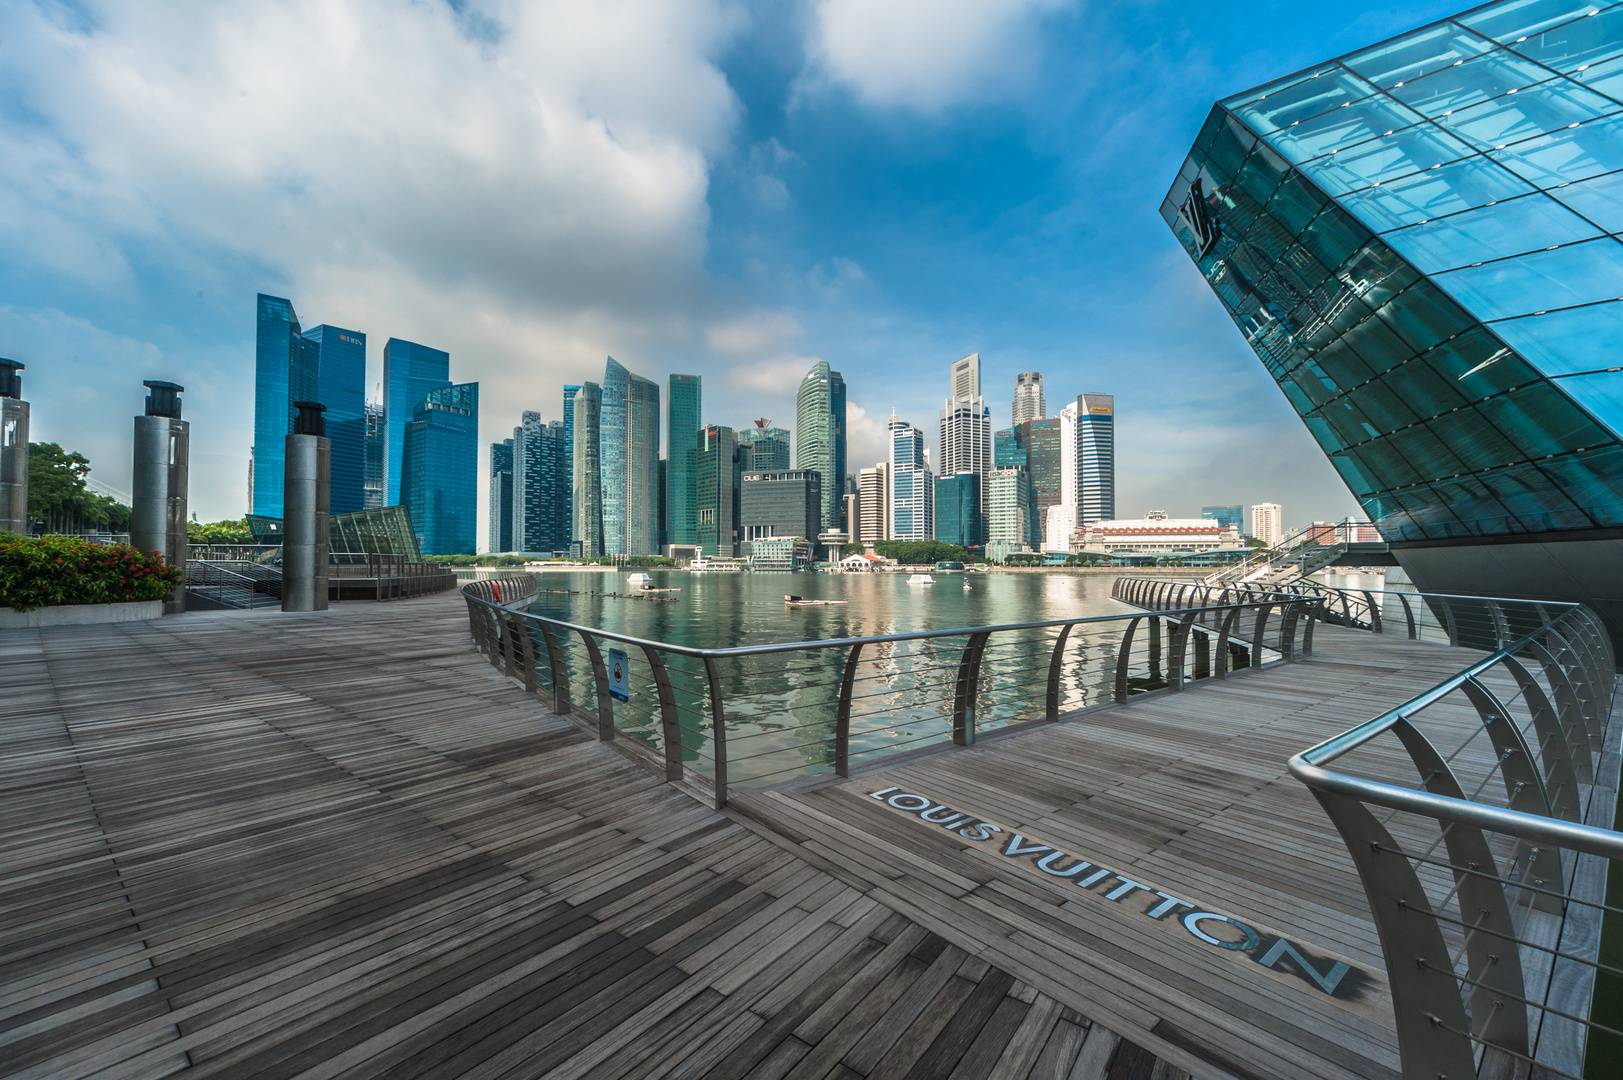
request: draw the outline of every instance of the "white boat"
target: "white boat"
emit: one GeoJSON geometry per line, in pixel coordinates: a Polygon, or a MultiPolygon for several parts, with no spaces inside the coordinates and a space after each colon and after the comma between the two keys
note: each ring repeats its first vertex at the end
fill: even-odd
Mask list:
{"type": "Polygon", "coordinates": [[[629,584],[647,586],[652,582],[651,575],[644,573],[633,573],[628,578],[629,584]]]}
{"type": "Polygon", "coordinates": [[[913,585],[931,585],[935,584],[934,578],[929,573],[913,574],[908,580],[908,584],[913,585]]]}

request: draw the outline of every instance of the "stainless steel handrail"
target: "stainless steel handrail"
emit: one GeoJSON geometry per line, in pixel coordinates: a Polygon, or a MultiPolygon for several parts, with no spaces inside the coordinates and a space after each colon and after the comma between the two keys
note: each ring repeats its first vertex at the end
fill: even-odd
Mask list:
{"type": "MultiPolygon", "coordinates": [[[[527,576],[476,581],[463,586],[474,641],[494,665],[539,697],[550,697],[559,716],[576,712],[564,657],[567,635],[578,635],[590,658],[588,684],[595,690],[597,715],[588,725],[605,741],[615,738],[617,710],[601,642],[621,647],[647,664],[656,703],[640,725],[662,749],[660,767],[669,780],[686,780],[685,756],[707,751],[714,772],[708,796],[721,806],[727,798],[730,745],[760,738],[769,731],[738,727],[810,707],[830,714],[817,721],[787,726],[809,734],[803,746],[824,745],[836,775],[850,775],[854,703],[866,700],[864,720],[887,716],[879,728],[907,735],[895,747],[950,736],[953,744],[973,745],[990,712],[1026,711],[1011,686],[1037,687],[1027,716],[993,718],[993,726],[1067,716],[1061,674],[1087,662],[1099,674],[1091,692],[1118,704],[1143,693],[1178,692],[1191,683],[1301,659],[1311,652],[1312,613],[1318,602],[1312,598],[1244,600],[1218,607],[1052,620],[724,648],[705,648],[660,642],[513,609],[510,605],[536,595],[535,579],[527,576]],[[825,681],[759,689],[748,684],[739,661],[793,654],[837,657],[825,681]],[[855,684],[874,678],[905,698],[874,713],[872,695],[854,693],[855,684]],[[895,668],[893,645],[924,642],[925,650],[904,655],[914,668],[895,668]],[[927,647],[948,639],[962,639],[964,648],[954,656],[927,647]],[[776,698],[819,688],[838,691],[798,702],[776,698]],[[700,749],[683,748],[681,733],[697,730],[700,749]],[[1031,667],[1047,662],[1047,678],[1031,678],[1031,667]],[[700,662],[692,670],[664,662],[677,659],[700,662]],[[735,672],[724,679],[717,665],[732,663],[735,672]],[[683,723],[683,715],[700,719],[700,730],[683,723]],[[1087,635],[1090,628],[1108,628],[1106,636],[1087,635]],[[916,733],[920,724],[941,734],[916,733]]],[[[735,763],[787,750],[769,742],[768,750],[734,758],[735,763]]],[[[1081,694],[1073,673],[1069,691],[1081,694]]],[[[755,676],[782,675],[782,667],[755,676]]]]}

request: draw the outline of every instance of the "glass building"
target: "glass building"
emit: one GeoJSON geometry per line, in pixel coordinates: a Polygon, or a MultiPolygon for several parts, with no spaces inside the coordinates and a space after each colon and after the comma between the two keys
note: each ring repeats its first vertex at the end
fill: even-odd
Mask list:
{"type": "Polygon", "coordinates": [[[563,496],[563,533],[567,542],[575,539],[573,524],[573,497],[574,413],[574,399],[581,386],[566,384],[563,388],[563,447],[564,457],[563,482],[566,489],[563,496]]]}
{"type": "Polygon", "coordinates": [[[667,543],[689,545],[696,543],[695,478],[694,466],[698,432],[702,425],[702,381],[699,375],[671,374],[668,379],[667,402],[668,446],[665,509],[667,543]]]}
{"type": "Polygon", "coordinates": [[[821,504],[821,475],[813,470],[789,470],[785,471],[743,471],[740,478],[739,495],[739,533],[741,542],[748,543],[767,538],[798,538],[815,543],[821,504]]]}
{"type": "MultiPolygon", "coordinates": [[[[976,486],[977,497],[983,499],[975,518],[983,520],[986,508],[984,501],[986,493],[985,479],[993,465],[993,439],[989,409],[980,396],[947,399],[939,417],[940,457],[938,464],[942,477],[949,477],[961,473],[972,473],[982,479],[976,486]]],[[[977,539],[970,542],[978,546],[982,541],[977,539]]]]}
{"type": "Polygon", "coordinates": [[[772,427],[769,419],[762,418],[754,421],[753,426],[739,431],[738,436],[741,445],[748,445],[751,449],[751,463],[755,469],[780,471],[792,468],[791,461],[791,434],[783,428],[772,427]]]}
{"type": "Polygon", "coordinates": [[[412,419],[404,429],[401,477],[402,503],[408,512],[423,555],[474,554],[476,541],[478,445],[478,383],[451,385],[430,391],[414,408],[412,419]]]}
{"type": "Polygon", "coordinates": [[[363,509],[369,510],[381,508],[384,504],[385,452],[386,419],[380,403],[368,402],[365,407],[363,445],[364,464],[363,483],[363,509]]]}
{"type": "Polygon", "coordinates": [[[1085,393],[1077,397],[1075,423],[1078,524],[1087,527],[1100,520],[1114,520],[1116,516],[1114,473],[1114,395],[1095,393],[1085,393]]]}
{"type": "Polygon", "coordinates": [[[568,550],[570,538],[567,531],[571,478],[566,471],[564,424],[559,421],[543,422],[538,412],[524,411],[511,441],[513,445],[513,489],[511,539],[513,551],[544,554],[568,550]]]}
{"type": "Polygon", "coordinates": [[[1025,422],[1015,429],[1025,450],[1031,486],[1029,506],[1032,521],[1028,527],[1029,541],[1035,545],[1042,537],[1049,507],[1060,504],[1063,498],[1062,421],[1057,417],[1025,422]]]}
{"type": "Polygon", "coordinates": [[[973,472],[960,472],[953,475],[939,477],[934,482],[934,539],[939,542],[957,545],[967,549],[980,547],[984,542],[984,520],[981,510],[981,496],[982,476],[973,472]]]}
{"type": "Polygon", "coordinates": [[[432,391],[451,386],[448,352],[391,337],[385,345],[383,363],[383,378],[385,423],[384,448],[385,505],[403,505],[403,463],[405,427],[414,420],[416,407],[432,391]]]}
{"type": "Polygon", "coordinates": [[[805,376],[797,392],[796,468],[817,470],[821,476],[821,531],[839,528],[840,499],[846,468],[846,385],[840,373],[832,370],[827,362],[819,361],[805,376]]]}
{"type": "Polygon", "coordinates": [[[571,549],[578,545],[581,557],[599,557],[604,554],[602,516],[601,432],[600,420],[602,392],[597,384],[586,382],[576,391],[570,414],[573,424],[571,496],[571,549]]]}
{"type": "Polygon", "coordinates": [[[1609,621],[1616,637],[1623,621],[1623,385],[1616,349],[1623,327],[1623,48],[1623,5],[1514,1],[1491,4],[1223,100],[1211,110],[1161,209],[1165,220],[1413,580],[1424,590],[1584,600],[1609,621]]]}
{"type": "Polygon", "coordinates": [[[330,442],[330,507],[333,514],[356,512],[365,508],[366,360],[366,338],[365,333],[321,324],[302,334],[316,351],[311,360],[315,367],[315,400],[327,407],[324,417],[326,436],[330,442]]]}
{"type": "Polygon", "coordinates": [[[1221,527],[1226,528],[1231,526],[1243,532],[1244,528],[1244,510],[1242,506],[1208,506],[1202,507],[1200,515],[1202,519],[1217,521],[1221,527]]]}
{"type": "Polygon", "coordinates": [[[602,524],[605,555],[658,555],[658,509],[659,389],[656,383],[632,373],[611,357],[607,359],[599,425],[601,462],[602,524]]]}
{"type": "Polygon", "coordinates": [[[488,551],[495,553],[515,551],[513,530],[514,520],[514,438],[491,444],[490,451],[488,533],[488,551]]]}
{"type": "Polygon", "coordinates": [[[254,439],[252,449],[250,512],[257,516],[280,519],[283,513],[283,500],[285,437],[293,431],[294,400],[317,400],[317,376],[318,344],[303,337],[297,315],[289,299],[257,294],[254,439]]]}
{"type": "Polygon", "coordinates": [[[923,432],[909,423],[893,416],[887,421],[891,448],[891,521],[890,540],[928,540],[933,538],[933,490],[931,474],[926,467],[923,432]]]}
{"type": "Polygon", "coordinates": [[[696,504],[697,542],[703,555],[730,557],[737,556],[737,529],[741,472],[737,440],[731,427],[708,424],[696,434],[696,504]]]}

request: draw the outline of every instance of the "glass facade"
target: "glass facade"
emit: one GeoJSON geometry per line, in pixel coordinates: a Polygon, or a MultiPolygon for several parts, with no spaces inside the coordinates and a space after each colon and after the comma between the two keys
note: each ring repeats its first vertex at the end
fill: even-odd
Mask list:
{"type": "Polygon", "coordinates": [[[932,506],[933,502],[932,478],[925,465],[923,432],[912,425],[893,416],[889,419],[888,428],[891,445],[891,521],[890,540],[928,540],[933,538],[932,506]]]}
{"type": "Polygon", "coordinates": [[[543,422],[538,412],[525,411],[511,441],[513,445],[513,488],[511,540],[513,551],[543,554],[568,550],[570,538],[567,531],[571,479],[567,473],[563,422],[543,422]]]}
{"type": "Polygon", "coordinates": [[[821,505],[821,475],[813,470],[790,470],[786,471],[743,471],[740,478],[739,495],[739,532],[741,541],[748,542],[770,537],[795,538],[815,542],[821,505]]]}
{"type": "Polygon", "coordinates": [[[302,336],[298,316],[287,299],[257,294],[254,439],[252,450],[250,513],[280,520],[283,510],[285,436],[293,431],[294,400],[317,400],[316,369],[319,347],[302,336]]]}
{"type": "Polygon", "coordinates": [[[496,554],[514,551],[514,438],[491,444],[490,450],[488,536],[488,550],[496,554]]]}
{"type": "Polygon", "coordinates": [[[1061,503],[1063,494],[1062,421],[1056,417],[1026,422],[1016,428],[1027,457],[1027,469],[1031,484],[1030,505],[1031,523],[1028,530],[1031,543],[1037,544],[1043,535],[1048,508],[1061,503]]]}
{"type": "Polygon", "coordinates": [[[567,542],[575,539],[573,524],[574,503],[572,495],[574,471],[573,467],[574,445],[574,399],[581,386],[566,384],[563,388],[563,450],[564,456],[563,483],[565,487],[563,513],[564,517],[563,532],[567,542]]]}
{"type": "Polygon", "coordinates": [[[386,418],[380,404],[368,402],[365,407],[363,437],[363,457],[364,461],[363,484],[363,509],[369,510],[381,508],[384,504],[385,446],[386,418]]]}
{"type": "Polygon", "coordinates": [[[754,468],[761,470],[784,470],[792,468],[791,459],[791,434],[785,429],[770,426],[770,420],[756,420],[754,426],[738,431],[738,437],[741,444],[751,446],[751,462],[754,468]]]}
{"type": "Polygon", "coordinates": [[[953,475],[939,477],[934,482],[934,539],[939,542],[957,545],[966,548],[979,548],[984,542],[984,520],[981,510],[981,476],[973,472],[960,472],[953,475]]]}
{"type": "Polygon", "coordinates": [[[1573,532],[1623,524],[1623,378],[1616,345],[1623,327],[1623,11],[1619,5],[1512,1],[1479,8],[1217,103],[1162,206],[1162,215],[1370,517],[1390,542],[1573,532]]]}
{"type": "Polygon", "coordinates": [[[737,440],[731,427],[708,424],[696,434],[696,508],[697,542],[704,555],[730,557],[737,556],[737,526],[739,511],[740,466],[737,440]]]}
{"type": "MultiPolygon", "coordinates": [[[[334,554],[380,554],[401,555],[412,561],[420,561],[421,555],[410,517],[403,507],[394,506],[329,516],[329,551],[334,554]]],[[[248,515],[246,521],[256,544],[282,544],[282,519],[266,516],[248,515]]]]}
{"type": "Polygon", "coordinates": [[[696,543],[696,514],[695,507],[696,479],[694,468],[698,432],[702,425],[702,381],[699,375],[671,374],[668,379],[667,410],[668,447],[665,516],[668,543],[690,545],[696,543]]]}
{"type": "Polygon", "coordinates": [[[1217,521],[1221,527],[1226,528],[1231,526],[1243,532],[1244,526],[1244,510],[1242,506],[1206,506],[1201,508],[1201,519],[1217,521]]]}
{"type": "Polygon", "coordinates": [[[1112,520],[1116,518],[1114,475],[1114,395],[1086,392],[1077,398],[1075,423],[1078,514],[1078,523],[1087,527],[1100,520],[1112,520]]]}
{"type": "Polygon", "coordinates": [[[402,477],[405,431],[407,424],[414,420],[416,407],[432,391],[450,386],[449,353],[393,337],[384,345],[383,378],[385,423],[384,440],[384,505],[402,505],[402,477]]]}
{"type": "Polygon", "coordinates": [[[422,554],[474,554],[476,540],[478,444],[478,383],[446,386],[429,392],[416,406],[404,432],[401,476],[402,504],[408,511],[422,554]]]}
{"type": "Polygon", "coordinates": [[[586,382],[576,391],[571,412],[573,427],[571,497],[571,548],[579,544],[579,554],[584,557],[601,557],[604,553],[602,515],[601,427],[600,422],[602,391],[597,384],[586,382]]]}
{"type": "Polygon", "coordinates": [[[315,400],[327,407],[324,416],[326,435],[331,444],[330,487],[332,513],[347,513],[365,509],[365,453],[366,415],[365,411],[366,341],[365,333],[327,325],[321,325],[304,332],[302,336],[314,350],[315,400]]]}
{"type": "Polygon", "coordinates": [[[822,501],[820,530],[837,528],[840,511],[840,497],[846,469],[846,385],[840,373],[832,370],[828,362],[820,361],[805,376],[797,393],[796,468],[817,470],[822,477],[821,494],[822,501]]]}

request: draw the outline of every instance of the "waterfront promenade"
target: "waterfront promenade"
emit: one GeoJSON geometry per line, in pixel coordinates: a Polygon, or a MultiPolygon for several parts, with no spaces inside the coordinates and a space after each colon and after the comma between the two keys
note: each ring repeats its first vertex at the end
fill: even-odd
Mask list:
{"type": "MultiPolygon", "coordinates": [[[[1464,665],[1465,652],[1320,627],[1315,658],[839,782],[737,796],[724,813],[704,808],[519,691],[472,648],[463,601],[454,594],[298,616],[269,612],[192,613],[145,625],[0,632],[0,1076],[543,1076],[972,1077],[1395,1076],[1397,1054],[1364,897],[1329,822],[1283,769],[1289,754],[1398,702],[1464,665]],[[1192,934],[1182,920],[1203,910],[1242,918],[1296,950],[1339,994],[1316,987],[1284,950],[1269,969],[1192,934]],[[954,811],[1001,832],[990,845],[940,826],[954,811]],[[1078,892],[1077,857],[1112,871],[1098,890],[1078,892]],[[1186,903],[1152,919],[1158,895],[1186,903]],[[898,792],[926,799],[929,823],[898,792]]],[[[1216,920],[1193,924],[1219,944],[1233,934],[1216,920]]]]}

